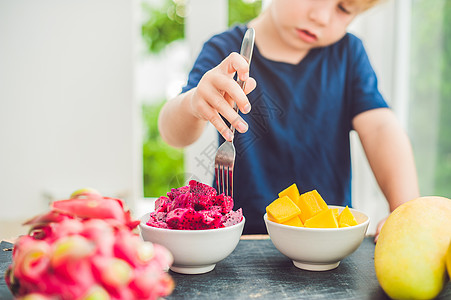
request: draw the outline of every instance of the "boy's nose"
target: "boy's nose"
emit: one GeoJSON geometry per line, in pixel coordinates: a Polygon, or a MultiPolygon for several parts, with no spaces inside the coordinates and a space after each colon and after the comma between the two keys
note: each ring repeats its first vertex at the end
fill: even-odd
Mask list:
{"type": "Polygon", "coordinates": [[[323,1],[316,1],[316,5],[312,5],[309,12],[309,18],[314,21],[323,26],[329,24],[331,18],[333,13],[333,11],[335,8],[334,1],[325,1],[321,0],[323,1]]]}

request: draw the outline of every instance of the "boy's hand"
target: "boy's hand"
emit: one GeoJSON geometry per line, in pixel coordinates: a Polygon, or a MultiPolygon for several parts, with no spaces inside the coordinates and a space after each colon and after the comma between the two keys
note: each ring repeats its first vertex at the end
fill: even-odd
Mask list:
{"type": "Polygon", "coordinates": [[[249,64],[240,54],[233,52],[217,66],[204,74],[190,100],[193,115],[200,119],[206,120],[212,123],[226,140],[232,141],[233,137],[232,133],[221,117],[221,115],[233,125],[239,132],[243,133],[248,130],[248,125],[233,108],[235,102],[242,113],[246,114],[250,112],[251,107],[250,103],[246,95],[256,88],[256,81],[249,76],[249,64]],[[235,73],[237,73],[239,78],[245,82],[244,92],[237,83],[233,78],[235,73]]]}
{"type": "Polygon", "coordinates": [[[374,242],[375,243],[377,242],[381,229],[388,217],[385,217],[385,218],[381,220],[378,224],[375,235],[374,242]]]}

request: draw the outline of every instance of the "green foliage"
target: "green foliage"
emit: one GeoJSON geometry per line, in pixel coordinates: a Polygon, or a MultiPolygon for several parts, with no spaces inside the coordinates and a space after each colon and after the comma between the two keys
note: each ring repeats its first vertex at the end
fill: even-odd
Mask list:
{"type": "Polygon", "coordinates": [[[443,30],[442,41],[443,48],[442,53],[441,72],[442,78],[440,82],[440,96],[441,100],[439,120],[438,151],[438,167],[435,174],[436,184],[436,194],[451,197],[451,112],[451,57],[451,2],[446,0],[444,4],[442,25],[443,30]]]}
{"type": "Polygon", "coordinates": [[[411,85],[410,96],[409,127],[418,171],[421,194],[431,194],[451,197],[451,88],[450,84],[451,80],[451,29],[451,1],[442,0],[438,1],[414,0],[413,5],[411,31],[411,70],[410,79],[411,85]]]}
{"type": "Polygon", "coordinates": [[[162,6],[151,5],[147,2],[142,2],[142,9],[147,15],[147,21],[142,25],[141,30],[142,36],[147,46],[150,53],[158,53],[164,49],[168,44],[176,40],[184,38],[184,25],[185,5],[185,1],[179,1],[165,0],[162,6]]]}
{"type": "MultiPolygon", "coordinates": [[[[167,45],[176,40],[184,39],[184,22],[186,7],[186,0],[164,0],[161,5],[150,4],[150,2],[142,2],[142,10],[146,13],[147,19],[142,25],[141,30],[142,36],[147,46],[150,53],[156,54],[163,50],[167,45]]],[[[228,13],[229,18],[228,23],[229,26],[237,23],[245,23],[257,16],[261,9],[262,0],[249,1],[237,0],[229,0],[228,13]]]]}
{"type": "Polygon", "coordinates": [[[245,23],[256,17],[260,13],[262,5],[262,1],[260,0],[251,1],[235,0],[228,0],[228,18],[229,16],[228,25],[230,26],[239,23],[245,23]]]}
{"type": "Polygon", "coordinates": [[[143,175],[144,197],[153,197],[164,196],[172,187],[178,187],[178,185],[172,185],[176,182],[184,182],[183,154],[182,150],[173,148],[166,144],[160,137],[157,123],[158,115],[165,101],[155,104],[144,104],[142,107],[142,115],[144,127],[143,146],[143,175]]]}

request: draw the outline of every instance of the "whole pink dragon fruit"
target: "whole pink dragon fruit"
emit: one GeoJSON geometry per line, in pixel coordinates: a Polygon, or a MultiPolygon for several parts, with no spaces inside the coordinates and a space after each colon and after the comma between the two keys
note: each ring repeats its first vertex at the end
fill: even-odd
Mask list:
{"type": "Polygon", "coordinates": [[[242,221],[243,217],[241,208],[236,211],[232,211],[234,203],[232,198],[223,194],[217,195],[216,191],[214,188],[191,179],[188,186],[183,186],[178,188],[174,188],[164,196],[157,199],[155,203],[155,211],[151,212],[147,225],[155,227],[162,228],[185,230],[196,230],[220,228],[235,225],[242,221]]]}
{"type": "Polygon", "coordinates": [[[162,246],[143,241],[133,230],[140,222],[133,220],[120,199],[102,197],[99,193],[87,190],[73,195],[71,199],[53,202],[50,212],[35,217],[24,224],[31,225],[30,233],[19,238],[15,244],[13,252],[13,261],[6,272],[5,279],[12,293],[17,297],[26,297],[32,299],[156,299],[169,295],[174,288],[174,282],[167,272],[173,260],[171,253],[162,246]]]}

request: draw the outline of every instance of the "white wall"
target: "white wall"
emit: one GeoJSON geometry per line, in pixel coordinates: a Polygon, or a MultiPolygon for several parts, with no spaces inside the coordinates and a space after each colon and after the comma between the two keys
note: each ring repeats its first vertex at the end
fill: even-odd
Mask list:
{"type": "Polygon", "coordinates": [[[141,195],[141,164],[140,160],[138,104],[134,102],[133,89],[133,47],[137,32],[134,23],[134,1],[124,0],[0,0],[0,220],[26,218],[46,209],[49,198],[67,198],[73,190],[87,186],[95,188],[106,195],[123,197],[133,206],[132,200],[141,195]]]}

